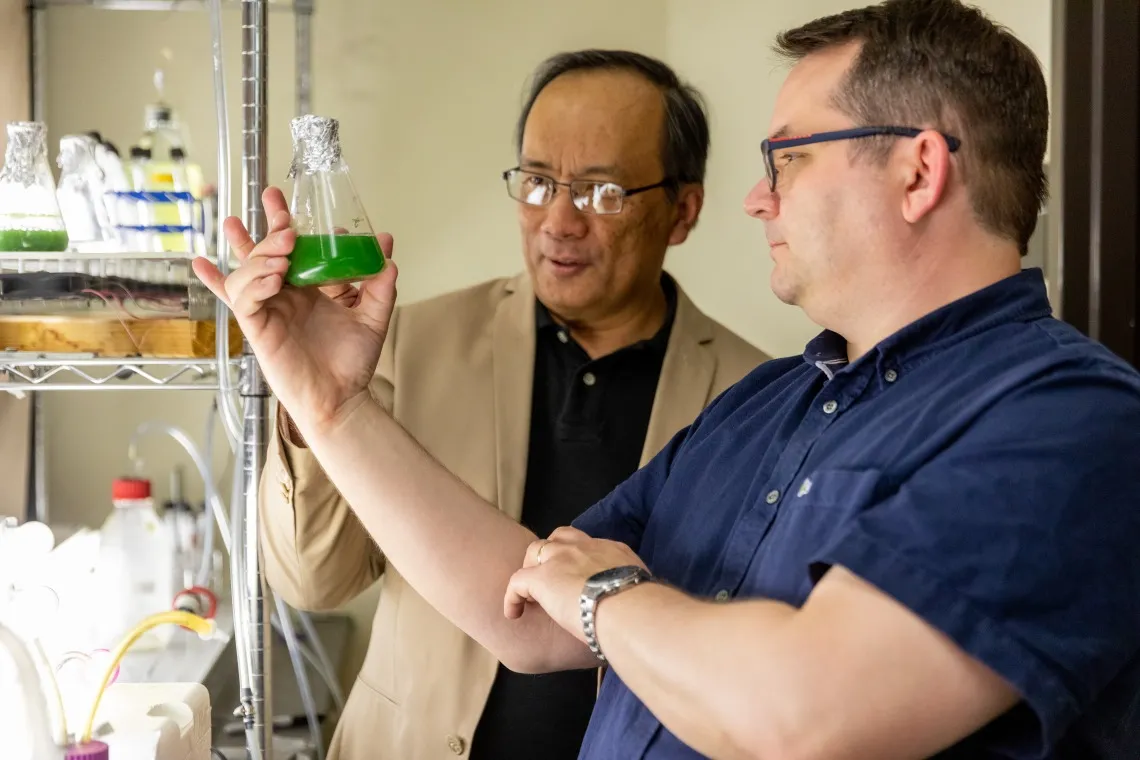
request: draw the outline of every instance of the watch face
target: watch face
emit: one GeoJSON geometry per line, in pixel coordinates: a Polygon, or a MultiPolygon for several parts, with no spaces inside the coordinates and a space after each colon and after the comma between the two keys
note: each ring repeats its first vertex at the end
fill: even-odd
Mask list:
{"type": "Polygon", "coordinates": [[[589,583],[593,585],[603,585],[615,582],[631,576],[637,573],[638,568],[635,566],[622,566],[602,571],[596,574],[589,579],[589,583]]]}

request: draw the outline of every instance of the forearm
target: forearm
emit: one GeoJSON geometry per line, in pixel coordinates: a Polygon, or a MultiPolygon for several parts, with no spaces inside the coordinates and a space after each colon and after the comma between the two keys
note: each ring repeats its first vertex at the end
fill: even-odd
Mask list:
{"type": "Polygon", "coordinates": [[[765,754],[766,730],[758,730],[758,723],[766,720],[772,733],[779,732],[781,695],[778,684],[755,680],[759,673],[747,660],[760,661],[768,640],[779,639],[796,612],[792,607],[776,602],[753,602],[724,605],[700,601],[661,584],[646,583],[600,602],[596,619],[598,640],[614,671],[674,735],[698,751],[712,757],[729,758],[783,757],[778,754],[765,754]]]}
{"type": "Polygon", "coordinates": [[[334,427],[318,431],[306,430],[306,439],[322,465],[385,556],[411,584],[437,610],[514,670],[556,670],[568,651],[576,653],[582,646],[571,636],[557,627],[541,609],[534,605],[518,620],[508,620],[503,611],[503,598],[511,575],[521,566],[526,549],[536,536],[482,499],[423,450],[378,404],[367,398],[334,427]]]}
{"type": "Polygon", "coordinates": [[[715,757],[851,760],[912,760],[933,756],[996,718],[1018,702],[1018,694],[1007,683],[889,596],[841,568],[832,568],[801,609],[765,599],[720,604],[698,601],[658,584],[644,584],[599,603],[596,632],[603,651],[625,683],[680,739],[715,757]]]}

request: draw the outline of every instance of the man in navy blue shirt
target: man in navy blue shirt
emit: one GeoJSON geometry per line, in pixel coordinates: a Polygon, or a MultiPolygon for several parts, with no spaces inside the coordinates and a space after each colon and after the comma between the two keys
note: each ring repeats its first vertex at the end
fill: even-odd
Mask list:
{"type": "Polygon", "coordinates": [[[202,261],[195,270],[234,309],[272,387],[363,524],[416,590],[513,669],[538,672],[609,664],[581,757],[602,758],[1136,758],[1140,746],[1140,376],[1110,353],[1052,317],[1041,274],[1019,265],[1045,192],[1046,92],[1039,65],[1025,45],[958,0],[893,0],[820,20],[781,35],[776,47],[795,63],[776,103],[765,151],[766,175],[745,201],[748,212],[764,222],[774,264],[772,289],[825,328],[800,357],[766,363],[724,394],[654,460],[569,527],[541,540],[489,506],[427,456],[368,396],[366,386],[380,352],[395,293],[394,268],[364,284],[355,309],[340,307],[318,293],[281,287],[285,248],[272,236],[256,247],[236,222],[227,222],[231,242],[248,263],[226,280],[202,261]]]}

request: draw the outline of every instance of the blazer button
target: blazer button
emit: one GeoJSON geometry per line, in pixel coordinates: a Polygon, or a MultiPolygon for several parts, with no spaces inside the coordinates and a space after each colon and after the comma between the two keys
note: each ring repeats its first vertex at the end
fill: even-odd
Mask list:
{"type": "Polygon", "coordinates": [[[462,755],[465,750],[465,742],[461,737],[453,735],[448,737],[447,742],[449,749],[456,755],[462,755]]]}

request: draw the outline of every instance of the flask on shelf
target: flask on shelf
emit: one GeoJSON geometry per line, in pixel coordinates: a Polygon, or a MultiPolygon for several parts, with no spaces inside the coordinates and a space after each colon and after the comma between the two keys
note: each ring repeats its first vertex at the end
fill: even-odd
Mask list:
{"type": "Polygon", "coordinates": [[[292,119],[291,128],[294,145],[294,156],[289,175],[294,181],[290,210],[297,237],[285,278],[289,284],[300,287],[360,281],[377,274],[384,268],[384,256],[352,182],[347,164],[342,155],[339,140],[339,123],[335,119],[313,115],[292,119]]]}
{"type": "Polygon", "coordinates": [[[46,147],[46,126],[41,122],[9,122],[7,126],[7,144],[3,169],[0,169],[0,252],[42,252],[63,251],[67,249],[69,240],[57,200],[55,183],[48,163],[46,147]]]}

